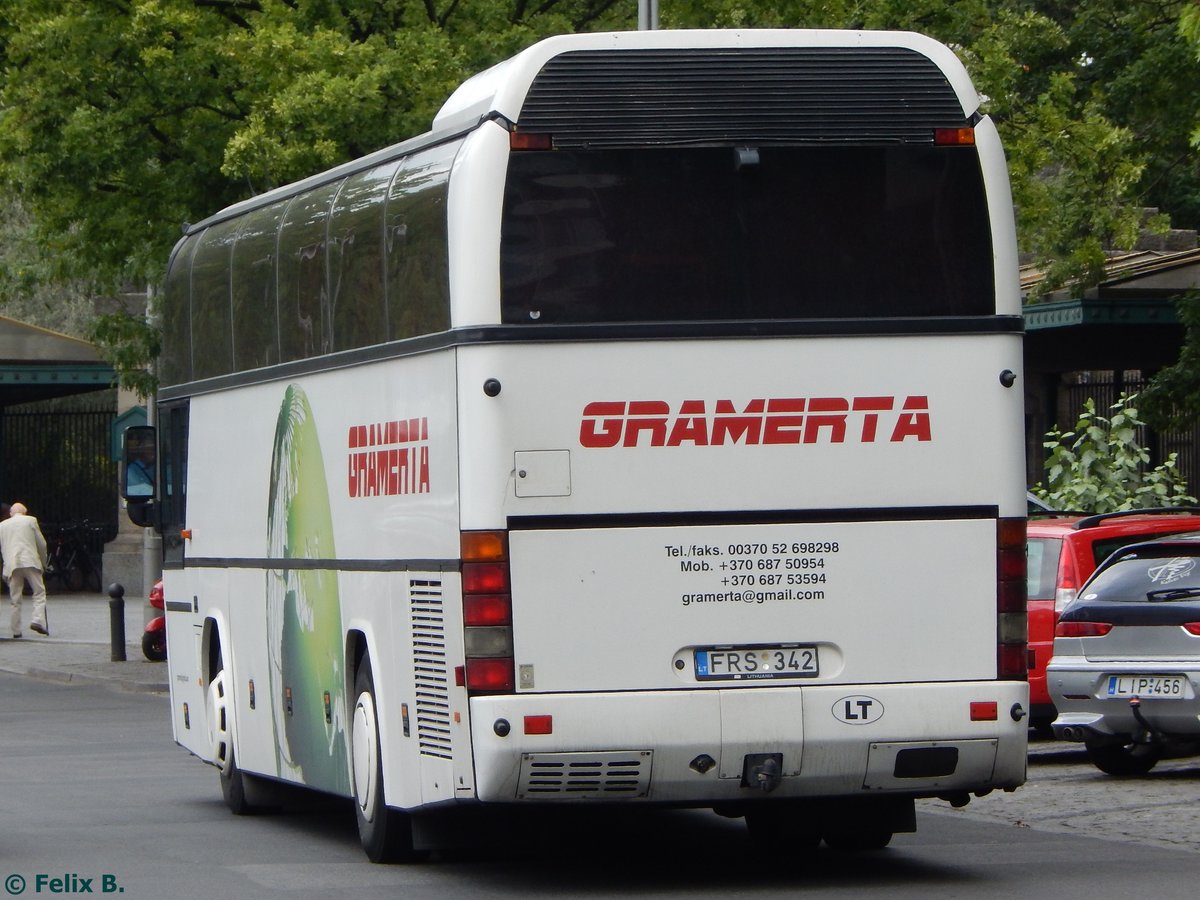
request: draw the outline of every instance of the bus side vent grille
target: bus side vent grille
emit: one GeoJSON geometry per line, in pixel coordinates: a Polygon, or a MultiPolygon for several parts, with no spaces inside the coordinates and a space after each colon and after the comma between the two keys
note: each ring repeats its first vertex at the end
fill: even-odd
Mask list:
{"type": "Polygon", "coordinates": [[[550,59],[532,82],[517,123],[523,132],[551,132],[557,148],[706,145],[790,145],[868,142],[932,142],[934,127],[961,127],[970,123],[953,87],[933,61],[912,49],[895,47],[839,48],[824,47],[722,48],[567,52],[550,59]]]}
{"type": "Polygon", "coordinates": [[[410,579],[416,725],[419,750],[422,755],[452,759],[452,750],[450,720],[449,683],[446,658],[442,583],[437,580],[410,579]]]}
{"type": "Polygon", "coordinates": [[[576,752],[566,753],[528,753],[523,755],[517,798],[526,800],[581,799],[619,800],[646,797],[649,788],[652,764],[652,750],[635,751],[576,752]]]}

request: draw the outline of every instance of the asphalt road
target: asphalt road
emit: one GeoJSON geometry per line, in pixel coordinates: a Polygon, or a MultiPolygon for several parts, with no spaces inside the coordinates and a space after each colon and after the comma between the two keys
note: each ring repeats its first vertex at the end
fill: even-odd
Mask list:
{"type": "Polygon", "coordinates": [[[897,836],[889,850],[848,856],[822,850],[810,859],[761,857],[751,846],[742,823],[703,812],[637,811],[631,815],[516,823],[495,833],[503,849],[442,854],[423,865],[380,867],[366,862],[359,849],[351,811],[345,803],[324,803],[283,814],[241,818],[231,816],[220,799],[216,772],[177,748],[170,740],[165,697],[0,673],[0,754],[6,775],[0,797],[0,875],[10,896],[50,895],[53,886],[82,888],[140,898],[319,898],[350,894],[356,898],[577,897],[782,898],[796,895],[905,898],[1054,896],[1060,898],[1194,897],[1200,862],[1193,812],[1200,772],[1192,761],[1173,761],[1145,778],[1119,782],[1102,776],[1062,744],[1035,748],[1029,785],[1012,795],[992,795],[957,811],[941,803],[922,803],[917,834],[897,836]]]}

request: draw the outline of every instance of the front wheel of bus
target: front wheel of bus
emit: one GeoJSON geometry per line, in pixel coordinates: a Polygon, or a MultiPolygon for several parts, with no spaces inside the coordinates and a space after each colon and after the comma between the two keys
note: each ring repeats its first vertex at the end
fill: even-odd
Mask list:
{"type": "Polygon", "coordinates": [[[206,714],[213,763],[220,771],[220,779],[223,798],[231,811],[236,815],[250,815],[260,808],[250,798],[253,791],[252,777],[245,774],[237,765],[234,752],[232,730],[233,714],[230,701],[227,673],[218,656],[219,669],[209,683],[206,714]]]}
{"type": "Polygon", "coordinates": [[[405,814],[388,808],[385,803],[380,739],[372,673],[369,657],[364,657],[355,678],[355,701],[352,720],[351,743],[356,817],[361,843],[368,858],[373,862],[407,862],[417,859],[413,849],[411,819],[405,814]]]}

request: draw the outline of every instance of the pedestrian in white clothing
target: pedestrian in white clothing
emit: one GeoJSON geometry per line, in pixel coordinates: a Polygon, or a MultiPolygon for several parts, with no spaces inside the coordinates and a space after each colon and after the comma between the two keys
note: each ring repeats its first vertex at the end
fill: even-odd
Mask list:
{"type": "Polygon", "coordinates": [[[21,607],[26,581],[31,585],[33,593],[33,608],[30,629],[45,636],[49,634],[46,616],[46,593],[43,574],[47,561],[47,545],[36,518],[30,516],[22,503],[16,502],[11,505],[9,518],[0,521],[0,555],[3,559],[2,574],[8,585],[12,609],[11,622],[13,638],[21,638],[21,607]]]}

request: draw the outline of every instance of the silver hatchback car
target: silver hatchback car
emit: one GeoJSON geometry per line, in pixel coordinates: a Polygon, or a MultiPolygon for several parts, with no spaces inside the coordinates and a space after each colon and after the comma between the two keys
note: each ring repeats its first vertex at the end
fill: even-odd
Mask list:
{"type": "Polygon", "coordinates": [[[1200,533],[1189,533],[1124,547],[1105,560],[1079,590],[1077,598],[1063,610],[1056,628],[1051,662],[1047,666],[1047,686],[1059,714],[1051,726],[1057,738],[1084,743],[1092,762],[1105,773],[1116,775],[1146,774],[1162,757],[1200,754],[1200,533]]]}

